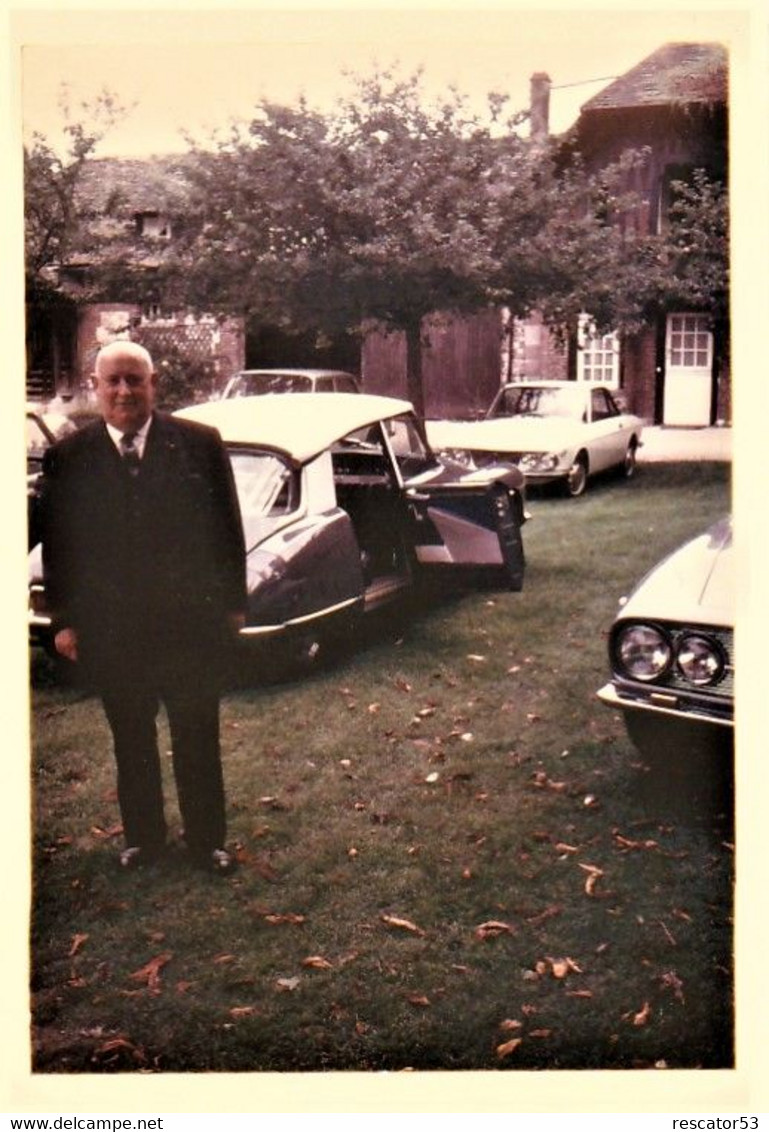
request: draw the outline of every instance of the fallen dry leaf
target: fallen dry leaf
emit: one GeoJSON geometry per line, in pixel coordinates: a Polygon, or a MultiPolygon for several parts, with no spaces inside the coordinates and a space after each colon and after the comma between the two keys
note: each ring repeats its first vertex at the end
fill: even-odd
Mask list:
{"type": "Polygon", "coordinates": [[[550,1037],[552,1033],[552,1029],[536,1029],[530,1031],[528,1035],[529,1037],[542,1039],[550,1037]]]}
{"type": "Polygon", "coordinates": [[[285,978],[280,978],[276,980],[276,986],[279,991],[295,991],[299,985],[301,980],[297,975],[293,977],[285,978]]]}
{"type": "Polygon", "coordinates": [[[234,1007],[229,1010],[229,1015],[233,1018],[238,1018],[251,1016],[258,1012],[254,1006],[244,1006],[242,1007],[234,1007]]]}
{"type": "Polygon", "coordinates": [[[577,990],[567,991],[566,994],[567,997],[583,998],[587,999],[593,997],[593,992],[584,988],[583,990],[577,990]]]}
{"type": "Polygon", "coordinates": [[[160,971],[173,957],[171,952],[164,952],[150,960],[145,966],[134,972],[129,976],[132,980],[145,983],[149,989],[155,989],[159,986],[160,978],[160,971]]]}
{"type": "Polygon", "coordinates": [[[102,1055],[108,1053],[124,1050],[133,1054],[139,1052],[135,1045],[125,1038],[118,1037],[109,1040],[100,1046],[94,1051],[96,1055],[102,1055]]]}
{"type": "Polygon", "coordinates": [[[301,914],[289,913],[268,913],[263,916],[265,922],[275,925],[284,924],[290,924],[295,925],[305,923],[305,916],[301,914]]]}
{"type": "Polygon", "coordinates": [[[215,965],[223,965],[231,963],[236,960],[236,956],[230,953],[221,953],[214,957],[213,961],[215,965]]]}
{"type": "Polygon", "coordinates": [[[303,960],[301,965],[304,967],[318,969],[332,969],[333,965],[330,961],[318,955],[308,957],[303,960]]]}
{"type": "Polygon", "coordinates": [[[104,829],[97,826],[93,826],[90,831],[94,837],[101,839],[110,839],[118,836],[123,833],[123,826],[120,824],[104,829]]]}
{"type": "Polygon", "coordinates": [[[604,876],[603,870],[595,866],[587,864],[580,863],[579,867],[584,871],[588,873],[584,888],[586,895],[593,896],[598,879],[604,876]]]}
{"type": "Polygon", "coordinates": [[[509,923],[495,920],[491,920],[483,923],[476,928],[474,933],[476,938],[480,939],[484,939],[497,936],[504,933],[511,934],[515,934],[516,928],[509,923]]]}
{"type": "Polygon", "coordinates": [[[649,1003],[645,1002],[641,1010],[633,1016],[633,1025],[638,1027],[646,1025],[651,1015],[651,1007],[649,1003]]]}
{"type": "Polygon", "coordinates": [[[500,1059],[508,1056],[516,1050],[522,1043],[523,1038],[514,1038],[497,1046],[496,1053],[500,1059]]]}
{"type": "Polygon", "coordinates": [[[388,926],[413,933],[421,936],[425,936],[426,932],[420,928],[410,920],[399,917],[383,914],[381,918],[383,923],[388,926]]]}
{"type": "Polygon", "coordinates": [[[73,938],[68,955],[70,957],[75,955],[89,938],[89,933],[76,933],[73,938]]]}
{"type": "Polygon", "coordinates": [[[570,973],[582,973],[581,969],[571,958],[567,957],[564,959],[553,959],[548,957],[551,971],[554,977],[558,979],[564,978],[570,973]]]}
{"type": "Polygon", "coordinates": [[[672,990],[676,999],[682,1003],[686,1002],[683,990],[683,982],[674,971],[669,971],[664,973],[660,978],[662,985],[667,989],[672,990]]]}
{"type": "Polygon", "coordinates": [[[651,839],[642,841],[629,839],[615,832],[614,839],[620,848],[630,850],[648,850],[657,849],[659,846],[657,841],[651,839]]]}
{"type": "Polygon", "coordinates": [[[547,907],[541,912],[526,918],[527,923],[534,926],[538,925],[553,917],[560,915],[562,912],[562,907],[555,905],[547,907]]]}
{"type": "Polygon", "coordinates": [[[511,1032],[522,1028],[523,1023],[515,1019],[506,1019],[500,1024],[499,1029],[503,1032],[511,1032]]]}
{"type": "Polygon", "coordinates": [[[424,995],[413,994],[408,996],[408,1002],[412,1005],[427,1009],[431,1004],[429,998],[424,995]]]}

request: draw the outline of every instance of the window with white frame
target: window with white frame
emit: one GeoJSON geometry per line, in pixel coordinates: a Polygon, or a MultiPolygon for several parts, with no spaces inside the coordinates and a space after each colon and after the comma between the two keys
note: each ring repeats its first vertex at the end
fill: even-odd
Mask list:
{"type": "Polygon", "coordinates": [[[619,336],[615,331],[605,334],[599,333],[589,315],[583,313],[578,321],[577,352],[577,379],[614,388],[618,388],[620,375],[619,336]]]}

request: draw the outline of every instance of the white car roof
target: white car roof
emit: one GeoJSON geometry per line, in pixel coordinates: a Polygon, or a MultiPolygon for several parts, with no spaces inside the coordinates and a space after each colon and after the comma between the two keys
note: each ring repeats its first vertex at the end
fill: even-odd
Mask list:
{"type": "Polygon", "coordinates": [[[383,396],[347,393],[297,393],[282,397],[251,396],[207,402],[177,411],[175,416],[209,425],[217,429],[225,442],[231,444],[249,444],[281,451],[300,463],[305,463],[351,432],[383,419],[413,411],[410,402],[383,396]]]}

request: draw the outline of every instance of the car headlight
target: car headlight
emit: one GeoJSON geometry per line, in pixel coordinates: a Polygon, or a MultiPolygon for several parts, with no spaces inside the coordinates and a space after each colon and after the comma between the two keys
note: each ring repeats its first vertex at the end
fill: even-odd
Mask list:
{"type": "Polygon", "coordinates": [[[670,665],[672,654],[671,642],[660,629],[650,625],[636,624],[621,629],[616,639],[615,650],[617,661],[627,676],[642,681],[652,681],[660,677],[670,665]]]}
{"type": "Polygon", "coordinates": [[[679,671],[684,678],[695,686],[704,686],[713,684],[719,681],[724,672],[725,662],[723,653],[715,640],[701,635],[688,634],[678,643],[676,660],[679,671]]]}
{"type": "Polygon", "coordinates": [[[558,466],[559,462],[559,456],[555,453],[534,453],[523,453],[520,458],[519,465],[522,471],[537,472],[547,472],[555,470],[558,466]]]}
{"type": "Polygon", "coordinates": [[[457,464],[469,470],[477,470],[477,465],[473,455],[469,450],[463,449],[441,449],[438,453],[439,458],[450,463],[457,464]]]}

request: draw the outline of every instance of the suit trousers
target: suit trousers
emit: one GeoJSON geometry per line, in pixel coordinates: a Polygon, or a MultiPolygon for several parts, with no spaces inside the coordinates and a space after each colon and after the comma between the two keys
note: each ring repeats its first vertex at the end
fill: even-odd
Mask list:
{"type": "Polygon", "coordinates": [[[127,669],[123,681],[108,680],[98,689],[112,733],[117,768],[118,794],[126,844],[153,853],[163,849],[167,832],[163,800],[161,762],[158,748],[157,719],[161,702],[165,706],[170,730],[173,768],[185,840],[191,852],[204,855],[224,845],[226,833],[225,806],[219,731],[219,683],[199,660],[191,664],[180,663],[179,656],[153,659],[127,669]]]}

